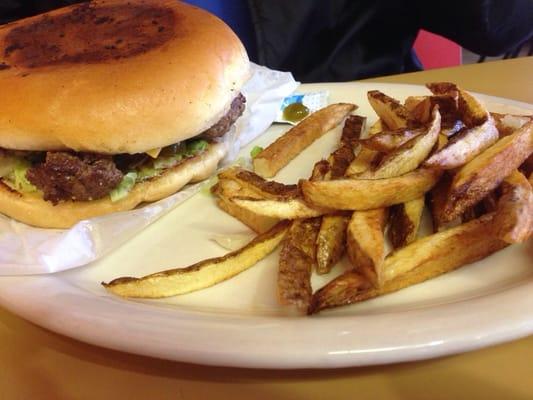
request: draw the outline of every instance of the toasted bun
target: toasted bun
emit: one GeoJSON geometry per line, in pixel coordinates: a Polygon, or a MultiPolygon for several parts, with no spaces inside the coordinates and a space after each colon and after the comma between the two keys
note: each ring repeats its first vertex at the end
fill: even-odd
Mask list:
{"type": "Polygon", "coordinates": [[[129,194],[124,198],[114,203],[107,197],[99,200],[74,202],[70,201],[62,202],[54,206],[52,203],[44,200],[36,194],[21,194],[11,190],[0,182],[0,212],[21,222],[38,227],[49,228],[68,228],[82,220],[115,212],[130,210],[144,202],[152,202],[166,197],[176,192],[188,183],[200,181],[207,178],[216,170],[218,162],[226,153],[226,146],[221,143],[210,145],[205,152],[178,165],[166,171],[163,175],[144,182],[137,183],[129,194]]]}
{"type": "Polygon", "coordinates": [[[114,154],[142,152],[174,143],[194,136],[213,125],[223,116],[249,75],[249,63],[244,47],[234,33],[218,18],[198,8],[173,0],[102,0],[64,8],[38,16],[0,26],[0,147],[24,150],[71,150],[114,154]]]}

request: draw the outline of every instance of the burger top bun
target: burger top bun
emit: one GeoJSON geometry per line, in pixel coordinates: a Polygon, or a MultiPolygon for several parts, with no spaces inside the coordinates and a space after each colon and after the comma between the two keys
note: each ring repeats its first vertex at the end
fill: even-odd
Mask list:
{"type": "Polygon", "coordinates": [[[243,45],[229,27],[216,17],[198,8],[173,0],[102,0],[67,7],[34,17],[17,21],[0,27],[0,148],[25,150],[71,150],[113,154],[120,153],[137,153],[164,146],[195,136],[216,123],[226,112],[249,75],[249,61],[243,45]]]}

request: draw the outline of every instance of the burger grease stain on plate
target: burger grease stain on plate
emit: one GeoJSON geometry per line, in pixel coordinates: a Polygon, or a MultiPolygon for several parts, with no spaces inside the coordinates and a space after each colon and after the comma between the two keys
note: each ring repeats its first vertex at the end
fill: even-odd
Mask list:
{"type": "Polygon", "coordinates": [[[144,4],[104,6],[95,6],[88,3],[78,6],[73,6],[67,11],[41,17],[14,27],[5,35],[4,60],[0,60],[0,70],[12,66],[30,68],[76,63],[100,63],[109,60],[127,58],[142,54],[161,46],[179,34],[179,21],[182,17],[169,8],[144,4]]]}

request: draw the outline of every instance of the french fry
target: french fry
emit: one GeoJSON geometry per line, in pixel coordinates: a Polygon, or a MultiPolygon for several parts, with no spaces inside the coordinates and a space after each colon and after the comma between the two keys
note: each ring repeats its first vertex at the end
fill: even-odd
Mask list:
{"type": "Polygon", "coordinates": [[[108,283],[101,282],[103,286],[111,292],[122,297],[143,298],[157,298],[168,297],[187,293],[212,286],[236,275],[251,267],[272,252],[279,244],[285,236],[290,225],[289,221],[282,221],[267,232],[257,236],[243,248],[229,253],[224,256],[205,260],[185,268],[172,269],[148,275],[140,278],[126,277],[117,278],[108,283]]]}
{"type": "Polygon", "coordinates": [[[310,280],[312,270],[316,268],[316,241],[320,225],[320,218],[312,218],[314,219],[297,220],[293,221],[285,239],[282,244],[279,260],[278,281],[278,297],[281,304],[288,305],[294,305],[302,309],[306,309],[309,305],[312,295],[311,281],[310,280]]]}
{"type": "Polygon", "coordinates": [[[231,201],[243,208],[255,214],[281,219],[290,219],[311,218],[330,213],[333,210],[322,208],[317,208],[309,206],[302,198],[259,199],[247,197],[232,197],[231,201]]]}
{"type": "Polygon", "coordinates": [[[462,119],[466,126],[469,128],[482,125],[488,120],[489,114],[484,106],[473,96],[467,92],[459,88],[458,87],[459,99],[459,111],[462,116],[462,119]]]}
{"type": "Polygon", "coordinates": [[[342,179],[331,181],[323,181],[317,182],[301,180],[300,185],[305,201],[311,206],[341,210],[366,210],[385,207],[413,200],[422,196],[436,184],[441,174],[438,170],[418,169],[407,174],[397,177],[385,179],[342,179]]]}
{"type": "Polygon", "coordinates": [[[317,139],[336,126],[351,112],[357,108],[354,104],[340,103],[336,103],[315,112],[295,126],[258,154],[253,160],[254,171],[259,175],[263,177],[273,177],[277,172],[288,164],[292,159],[317,139]]]}
{"type": "Polygon", "coordinates": [[[430,153],[438,139],[441,126],[441,118],[437,107],[432,112],[432,121],[427,133],[419,135],[409,141],[391,153],[387,154],[376,168],[377,169],[367,171],[359,176],[363,179],[377,179],[390,178],[403,175],[416,169],[426,158],[430,153]]]}
{"type": "Polygon", "coordinates": [[[390,130],[405,128],[408,126],[408,112],[404,106],[400,104],[397,100],[377,90],[374,90],[367,93],[368,100],[371,106],[379,117],[390,130]]]}
{"type": "Polygon", "coordinates": [[[364,211],[354,211],[349,222],[346,235],[347,237],[347,254],[354,268],[362,273],[373,285],[377,285],[381,278],[383,262],[385,258],[385,245],[384,230],[387,218],[387,210],[383,208],[364,211]]]}
{"type": "Polygon", "coordinates": [[[533,232],[533,191],[531,185],[525,176],[515,169],[509,176],[505,178],[501,185],[502,195],[498,201],[493,225],[495,229],[495,236],[503,240],[508,243],[518,243],[526,241],[533,232]]]}
{"type": "Polygon", "coordinates": [[[362,276],[355,271],[350,271],[338,277],[319,290],[314,294],[307,314],[312,314],[328,308],[359,302],[390,293],[420,283],[484,258],[508,245],[504,241],[486,234],[490,231],[494,214],[488,214],[460,226],[422,238],[394,252],[385,259],[383,270],[385,279],[382,285],[378,287],[370,287],[362,276]]]}
{"type": "MultiPolygon", "coordinates": [[[[256,174],[240,167],[233,167],[225,170],[218,175],[220,181],[228,180],[236,182],[241,186],[244,196],[265,199],[293,198],[298,197],[299,193],[297,185],[288,185],[272,181],[268,181],[256,174]]],[[[226,197],[232,197],[234,196],[226,195],[226,197]]]]}
{"type": "Polygon", "coordinates": [[[260,215],[251,212],[237,205],[227,198],[220,196],[217,200],[217,206],[227,213],[240,221],[249,227],[257,233],[263,233],[269,230],[280,221],[279,219],[260,215]]]}
{"type": "Polygon", "coordinates": [[[523,163],[533,151],[533,122],[529,122],[509,136],[505,136],[468,163],[459,169],[452,181],[448,192],[446,201],[441,214],[441,221],[448,222],[460,216],[468,208],[481,200],[502,182],[504,178],[523,163]]]}
{"type": "Polygon", "coordinates": [[[384,131],[365,139],[362,139],[358,142],[363,146],[369,149],[380,152],[389,153],[419,135],[426,132],[426,130],[422,128],[417,128],[415,129],[402,129],[394,131],[384,131]]]}
{"type": "Polygon", "coordinates": [[[323,216],[319,232],[317,238],[317,248],[316,252],[317,264],[316,270],[318,274],[327,274],[331,269],[342,257],[346,249],[346,230],[350,218],[350,214],[342,213],[323,216]]]}
{"type": "Polygon", "coordinates": [[[482,125],[471,128],[455,136],[439,151],[432,155],[429,159],[424,162],[424,166],[429,168],[452,169],[460,167],[468,162],[498,140],[499,134],[491,116],[482,125]]]}
{"type": "Polygon", "coordinates": [[[425,198],[423,196],[408,202],[395,205],[390,208],[390,212],[388,236],[394,249],[406,246],[416,239],[425,203],[425,198]]]}
{"type": "Polygon", "coordinates": [[[494,119],[496,127],[499,133],[500,137],[506,136],[512,134],[516,130],[520,128],[529,121],[533,120],[533,116],[529,115],[504,114],[491,112],[491,117],[494,119]]]}
{"type": "MultiPolygon", "coordinates": [[[[347,168],[345,172],[345,176],[355,176],[368,170],[372,165],[375,159],[379,156],[378,152],[367,147],[362,147],[359,151],[357,155],[347,168]]],[[[384,125],[381,119],[378,119],[375,123],[371,125],[369,129],[366,133],[366,138],[371,137],[383,131],[384,125]]]]}

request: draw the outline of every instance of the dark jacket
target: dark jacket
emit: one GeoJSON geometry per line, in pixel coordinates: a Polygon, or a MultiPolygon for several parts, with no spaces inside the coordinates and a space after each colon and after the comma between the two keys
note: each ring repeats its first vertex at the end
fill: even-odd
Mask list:
{"type": "MultiPolygon", "coordinates": [[[[533,37],[533,0],[454,0],[440,1],[418,0],[247,0],[252,22],[251,35],[255,37],[254,45],[248,48],[252,60],[275,69],[290,71],[302,82],[334,81],[346,81],[375,76],[413,71],[422,68],[411,48],[418,30],[422,28],[449,38],[475,53],[492,56],[498,55],[533,37]]],[[[0,2],[0,22],[6,22],[77,2],[76,0],[5,0],[0,2]]],[[[229,2],[246,0],[223,0],[229,2]]]]}

